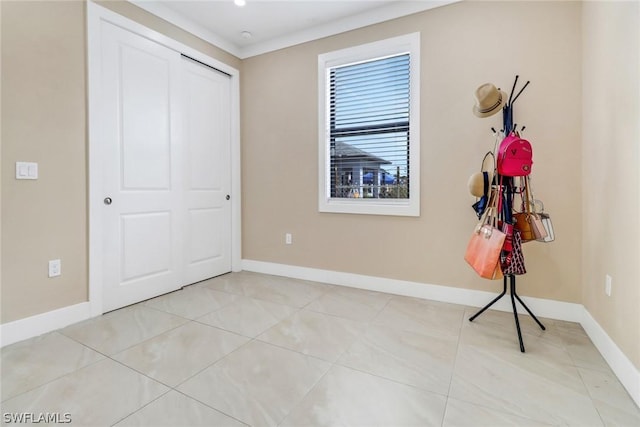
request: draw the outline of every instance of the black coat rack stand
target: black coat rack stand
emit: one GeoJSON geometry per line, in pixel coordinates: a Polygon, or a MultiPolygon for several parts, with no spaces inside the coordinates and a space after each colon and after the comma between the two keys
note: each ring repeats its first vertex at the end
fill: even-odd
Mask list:
{"type": "MultiPolygon", "coordinates": [[[[472,321],[479,316],[490,307],[504,296],[507,292],[507,280],[509,280],[510,288],[510,295],[516,328],[521,352],[525,353],[525,350],[515,300],[519,302],[540,327],[543,330],[547,330],[544,326],[521,299],[517,294],[516,289],[516,279],[515,275],[505,275],[503,278],[503,290],[499,295],[470,318],[469,321],[472,321]]],[[[513,95],[519,76],[516,75],[509,99],[503,109],[503,131],[506,136],[511,132],[515,132],[517,126],[513,121],[513,104],[530,82],[528,80],[514,98],[513,95]]]]}
{"type": "Polygon", "coordinates": [[[525,349],[522,337],[518,316],[515,300],[517,299],[520,304],[524,307],[529,314],[536,322],[542,330],[546,330],[545,326],[543,325],[516,293],[516,279],[515,275],[503,276],[503,291],[493,300],[470,318],[469,321],[472,321],[480,315],[505,295],[507,291],[507,281],[509,278],[510,288],[510,295],[517,333],[521,352],[525,352],[525,349]]]}

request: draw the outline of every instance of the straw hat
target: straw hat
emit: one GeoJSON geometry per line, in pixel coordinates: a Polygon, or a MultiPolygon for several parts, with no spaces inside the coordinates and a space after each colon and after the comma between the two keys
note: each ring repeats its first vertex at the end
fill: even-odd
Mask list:
{"type": "Polygon", "coordinates": [[[507,95],[504,91],[498,90],[492,83],[486,83],[477,88],[475,92],[476,103],[473,108],[473,113],[478,117],[485,118],[493,115],[500,111],[507,100],[507,95]]]}
{"type": "Polygon", "coordinates": [[[484,194],[484,179],[483,174],[487,173],[488,179],[488,187],[491,188],[491,183],[493,179],[493,172],[478,172],[470,176],[468,182],[468,186],[470,194],[478,198],[482,197],[484,194]]]}

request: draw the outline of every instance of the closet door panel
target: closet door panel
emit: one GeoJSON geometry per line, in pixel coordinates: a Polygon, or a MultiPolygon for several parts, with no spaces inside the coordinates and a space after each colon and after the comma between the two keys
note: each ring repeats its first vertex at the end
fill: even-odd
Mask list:
{"type": "Polygon", "coordinates": [[[108,311],[178,289],[182,284],[183,277],[181,225],[184,221],[182,212],[181,149],[175,118],[180,91],[180,55],[172,50],[108,23],[102,23],[101,109],[102,137],[100,144],[104,173],[102,177],[104,203],[100,207],[102,214],[103,270],[103,311],[108,311]]]}
{"type": "Polygon", "coordinates": [[[231,271],[231,204],[227,197],[230,193],[231,178],[230,161],[230,78],[226,75],[184,58],[183,69],[185,143],[187,147],[185,184],[186,206],[188,222],[185,234],[188,250],[185,254],[186,279],[190,282],[199,281],[231,271]]]}

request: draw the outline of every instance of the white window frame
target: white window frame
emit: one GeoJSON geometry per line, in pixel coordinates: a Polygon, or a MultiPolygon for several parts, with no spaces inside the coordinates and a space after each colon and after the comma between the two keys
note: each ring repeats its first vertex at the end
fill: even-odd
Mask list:
{"type": "Polygon", "coordinates": [[[319,169],[318,206],[319,212],[381,215],[420,216],[420,41],[420,32],[410,34],[322,54],[318,55],[319,141],[319,169]],[[361,198],[355,199],[331,198],[329,172],[330,159],[329,144],[330,119],[328,114],[329,98],[329,74],[331,68],[404,53],[410,53],[410,97],[409,180],[410,195],[408,199],[371,199],[361,198]]]}

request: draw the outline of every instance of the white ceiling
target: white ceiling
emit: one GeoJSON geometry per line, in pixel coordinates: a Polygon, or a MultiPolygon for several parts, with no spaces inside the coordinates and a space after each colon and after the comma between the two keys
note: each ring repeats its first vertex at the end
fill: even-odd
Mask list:
{"type": "Polygon", "coordinates": [[[245,58],[312,40],[433,8],[460,0],[296,0],[246,0],[246,6],[239,7],[231,0],[128,0],[136,5],[241,58],[245,58]],[[244,38],[241,33],[245,31],[252,33],[250,38],[244,38]]]}

